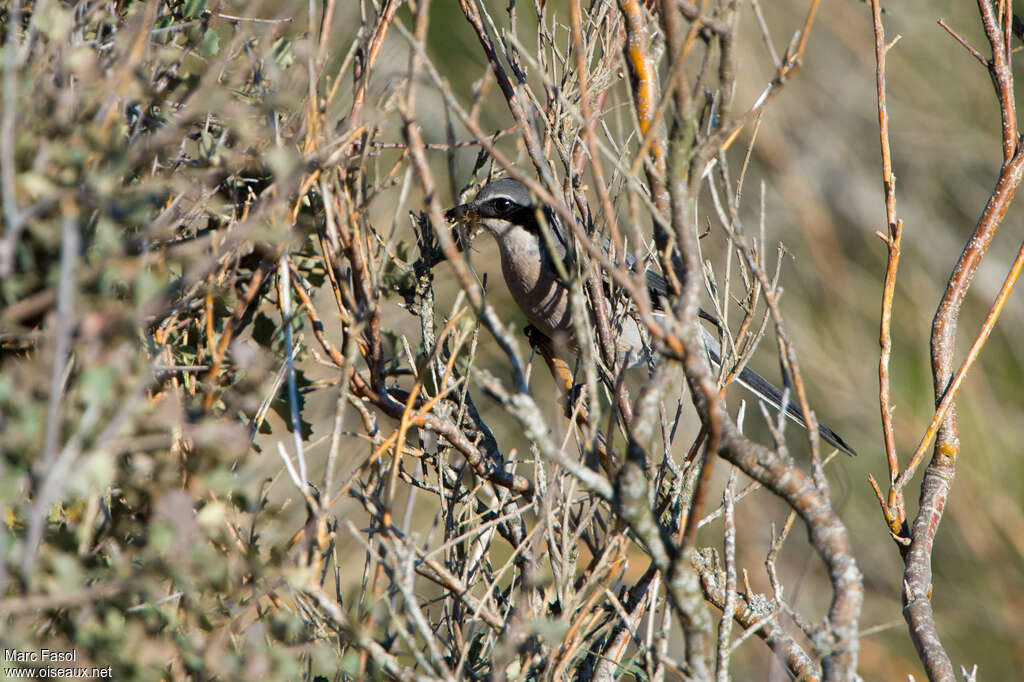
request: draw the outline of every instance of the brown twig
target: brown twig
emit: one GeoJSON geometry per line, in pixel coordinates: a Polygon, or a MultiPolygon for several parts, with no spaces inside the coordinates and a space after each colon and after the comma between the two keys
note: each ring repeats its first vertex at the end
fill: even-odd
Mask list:
{"type": "Polygon", "coordinates": [[[389,29],[393,22],[398,8],[402,3],[398,0],[386,0],[382,8],[373,34],[363,55],[362,61],[357,63],[358,69],[354,77],[355,91],[347,122],[349,129],[355,128],[359,123],[374,65],[379,55],[389,29]]]}
{"type": "Polygon", "coordinates": [[[458,0],[462,11],[475,31],[501,90],[515,119],[531,159],[545,183],[553,187],[554,177],[539,140],[531,123],[527,103],[513,85],[499,59],[496,51],[476,5],[470,0],[458,0]]]}
{"type": "MultiPolygon", "coordinates": [[[[608,223],[617,257],[622,258],[623,243],[608,190],[596,140],[596,117],[591,98],[589,71],[583,39],[582,14],[579,0],[570,0],[570,24],[572,44],[580,90],[580,107],[583,118],[583,128],[580,132],[581,142],[585,145],[590,157],[590,167],[595,181],[604,219],[608,223]]],[[[616,349],[609,322],[610,305],[601,285],[601,276],[596,264],[586,276],[585,285],[592,304],[593,317],[597,333],[598,345],[606,365],[613,369],[613,375],[617,376],[619,370],[616,349]]],[[[632,419],[632,408],[624,386],[620,381],[615,392],[620,414],[627,427],[632,419]]]]}
{"type": "MultiPolygon", "coordinates": [[[[683,366],[694,403],[709,434],[709,450],[717,453],[766,486],[789,503],[807,525],[812,544],[827,568],[833,591],[828,620],[827,645],[819,641],[824,677],[828,679],[845,679],[855,671],[859,648],[858,625],[863,598],[862,578],[854,558],[848,533],[817,486],[789,460],[756,445],[738,433],[719,397],[705,360],[699,355],[700,335],[696,320],[698,279],[692,276],[687,278],[673,311],[681,327],[679,334],[683,343],[683,366]]],[[[723,123],[723,130],[713,134],[704,150],[691,150],[686,135],[688,120],[676,121],[676,131],[670,140],[668,166],[673,225],[685,272],[696,273],[699,269],[691,206],[709,157],[717,152],[715,147],[730,136],[731,128],[723,123]],[[687,170],[696,168],[699,172],[687,174],[687,170]]],[[[789,51],[768,91],[740,121],[764,105],[774,92],[798,67],[817,5],[816,1],[811,4],[797,47],[789,51]]],[[[662,3],[661,16],[669,53],[682,54],[683,31],[662,3]]],[[[685,117],[688,101],[676,87],[676,117],[685,117]]]]}
{"type": "MultiPolygon", "coordinates": [[[[424,149],[435,151],[448,151],[455,149],[477,146],[481,144],[479,140],[465,140],[448,143],[424,143],[424,149]]],[[[389,143],[385,142],[371,141],[370,145],[375,148],[382,149],[407,149],[408,145],[404,143],[389,143]]],[[[495,140],[518,130],[517,126],[513,126],[497,131],[491,139],[495,140]]]]}
{"type": "Polygon", "coordinates": [[[940,19],[936,22],[943,28],[958,42],[973,56],[984,66],[988,68],[989,64],[987,59],[965,39],[961,36],[942,19],[940,19]]]}
{"type": "Polygon", "coordinates": [[[899,463],[897,458],[889,368],[892,344],[891,337],[891,321],[902,234],[902,222],[896,215],[895,180],[893,175],[889,137],[885,74],[885,59],[890,46],[886,45],[879,0],[872,0],[873,22],[875,42],[877,98],[882,167],[882,178],[886,213],[887,235],[883,236],[888,250],[888,261],[883,287],[880,329],[879,398],[884,443],[888,466],[890,488],[888,501],[882,507],[891,532],[898,535],[906,518],[902,495],[893,485],[899,473],[899,463]]]}
{"type": "Polygon", "coordinates": [[[699,7],[687,0],[676,0],[680,11],[689,21],[696,22],[712,31],[720,35],[726,35],[730,34],[732,30],[730,24],[704,15],[705,4],[699,7]]]}
{"type": "MultiPolygon", "coordinates": [[[[986,64],[993,83],[1001,114],[1003,164],[995,187],[953,270],[933,319],[930,343],[934,392],[938,411],[951,387],[958,316],[969,286],[1019,186],[1024,170],[1024,155],[1020,148],[1014,99],[1010,43],[1012,17],[1008,2],[1000,5],[1000,16],[989,0],[978,0],[978,9],[993,56],[986,64]]],[[[956,409],[951,396],[946,411],[936,430],[933,454],[922,481],[919,510],[910,528],[910,545],[905,554],[904,589],[904,617],[926,672],[933,679],[953,679],[953,666],[938,634],[931,602],[931,560],[935,539],[955,473],[960,446],[956,409]]],[[[1003,289],[1008,291],[1016,277],[1012,270],[1003,289]]],[[[975,341],[980,346],[987,334],[983,333],[975,341]]],[[[904,484],[908,478],[901,474],[904,484]]]]}
{"type": "Polygon", "coordinates": [[[1023,242],[994,302],[988,312],[980,330],[976,336],[959,368],[942,395],[941,400],[923,437],[908,465],[895,482],[895,488],[902,490],[913,476],[928,446],[938,430],[939,426],[952,405],[964,379],[978,357],[982,348],[990,335],[1019,277],[1024,261],[1024,244],[1023,242]]]}
{"type": "MultiPolygon", "coordinates": [[[[211,348],[212,359],[207,377],[208,385],[203,404],[204,411],[211,411],[216,394],[216,381],[230,342],[238,331],[267,283],[266,278],[268,274],[275,266],[274,260],[267,258],[262,262],[250,281],[243,300],[236,310],[229,325],[222,334],[215,348],[211,348]]],[[[212,344],[212,338],[207,341],[212,344]]]]}

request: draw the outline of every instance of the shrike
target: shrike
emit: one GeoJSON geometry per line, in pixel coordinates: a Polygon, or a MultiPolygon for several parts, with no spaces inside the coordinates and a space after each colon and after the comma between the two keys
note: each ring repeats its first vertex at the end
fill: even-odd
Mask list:
{"type": "MultiPolygon", "coordinates": [[[[448,221],[464,223],[471,227],[482,226],[494,236],[498,244],[503,277],[513,298],[531,324],[548,337],[554,339],[562,335],[571,340],[574,333],[568,286],[559,275],[556,261],[565,264],[565,272],[571,272],[568,243],[550,209],[543,211],[554,250],[549,249],[538,218],[538,211],[526,186],[514,178],[502,178],[486,184],[471,202],[453,208],[445,213],[448,221]]],[[[638,319],[625,315],[615,338],[620,361],[625,365],[636,364],[647,355],[646,331],[638,319]]],[[[745,367],[737,378],[738,382],[759,398],[778,409],[782,406],[783,393],[759,374],[745,367]]],[[[645,274],[652,301],[656,306],[667,294],[666,282],[660,274],[648,269],[645,274]]],[[[712,364],[717,367],[721,362],[722,352],[718,339],[702,326],[704,342],[712,364]]],[[[851,455],[857,454],[841,437],[824,425],[819,425],[819,433],[825,441],[851,455]]],[[[786,413],[789,418],[806,428],[802,414],[794,403],[786,402],[786,413]]],[[[701,310],[699,315],[717,326],[721,325],[715,317],[701,310]]],[[[627,256],[627,265],[633,267],[632,258],[627,256]]]]}

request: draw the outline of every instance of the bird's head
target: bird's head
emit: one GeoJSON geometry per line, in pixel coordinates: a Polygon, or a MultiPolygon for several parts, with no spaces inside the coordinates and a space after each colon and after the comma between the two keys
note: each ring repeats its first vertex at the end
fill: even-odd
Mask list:
{"type": "Polygon", "coordinates": [[[473,200],[448,210],[445,215],[450,222],[463,223],[468,229],[470,236],[480,227],[485,228],[500,241],[512,237],[520,232],[529,233],[539,237],[539,228],[535,209],[528,189],[524,184],[513,178],[503,178],[493,181],[484,186],[473,200]]]}

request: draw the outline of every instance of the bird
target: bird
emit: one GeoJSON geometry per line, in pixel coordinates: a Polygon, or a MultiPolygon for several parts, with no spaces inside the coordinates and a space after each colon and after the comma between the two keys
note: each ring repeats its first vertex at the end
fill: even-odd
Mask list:
{"type": "MultiPolygon", "coordinates": [[[[569,299],[569,285],[559,276],[557,261],[563,262],[565,272],[572,272],[569,245],[554,213],[548,206],[537,207],[526,185],[513,177],[503,177],[486,183],[471,201],[451,208],[444,214],[448,222],[467,226],[471,235],[481,225],[494,237],[498,245],[502,275],[512,298],[533,326],[550,339],[567,338],[572,346],[574,327],[569,299]],[[543,214],[553,251],[543,233],[539,218],[543,214]]],[[[617,334],[616,343],[620,364],[626,366],[638,364],[648,353],[647,332],[639,320],[629,315],[617,316],[622,322],[617,334]]],[[[748,367],[744,367],[735,380],[760,399],[778,409],[782,407],[784,393],[766,379],[748,367]]],[[[644,274],[652,301],[657,307],[668,292],[666,281],[660,273],[648,268],[644,274]]],[[[702,325],[702,337],[712,365],[721,365],[722,352],[719,340],[702,325]]],[[[852,447],[829,427],[819,424],[819,434],[825,441],[849,455],[857,455],[852,447]]],[[[786,416],[805,429],[806,423],[798,406],[787,399],[785,408],[786,416]]],[[[715,316],[701,309],[698,315],[718,328],[722,326],[715,316]]],[[[635,259],[627,253],[626,265],[633,270],[636,266],[635,259]]]]}

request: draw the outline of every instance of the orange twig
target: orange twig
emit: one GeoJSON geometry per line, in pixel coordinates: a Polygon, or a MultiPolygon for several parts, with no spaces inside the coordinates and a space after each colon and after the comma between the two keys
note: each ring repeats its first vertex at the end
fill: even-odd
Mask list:
{"type": "Polygon", "coordinates": [[[885,199],[887,235],[883,237],[888,249],[888,257],[883,289],[879,341],[880,345],[879,368],[879,401],[883,430],[883,436],[889,472],[890,489],[887,504],[880,499],[887,523],[894,534],[899,534],[905,518],[902,495],[893,485],[899,472],[899,464],[896,449],[889,369],[891,354],[891,321],[896,279],[900,257],[902,222],[896,217],[895,179],[893,175],[889,138],[885,72],[885,57],[892,45],[886,45],[879,0],[872,0],[873,22],[875,42],[877,98],[882,167],[882,177],[885,199]]]}
{"type": "Polygon", "coordinates": [[[1024,263],[1024,243],[1022,243],[1017,256],[1008,273],[1000,290],[968,352],[959,369],[947,388],[926,432],[906,469],[899,476],[895,483],[896,489],[901,490],[913,476],[925,452],[956,396],[966,375],[976,360],[992,331],[1019,276],[1024,263]]]}

